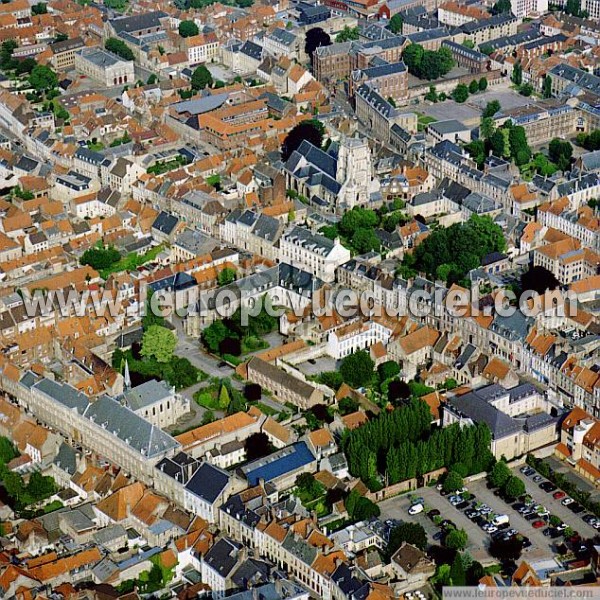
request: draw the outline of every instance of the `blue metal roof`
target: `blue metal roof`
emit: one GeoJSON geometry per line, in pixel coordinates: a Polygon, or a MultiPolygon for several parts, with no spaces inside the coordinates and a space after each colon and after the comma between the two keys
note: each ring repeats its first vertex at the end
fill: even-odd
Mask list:
{"type": "Polygon", "coordinates": [[[309,463],[314,461],[315,458],[308,448],[305,442],[297,442],[268,457],[255,461],[246,467],[244,471],[249,484],[252,486],[257,485],[260,479],[264,479],[265,483],[271,481],[285,474],[300,468],[309,463]]]}

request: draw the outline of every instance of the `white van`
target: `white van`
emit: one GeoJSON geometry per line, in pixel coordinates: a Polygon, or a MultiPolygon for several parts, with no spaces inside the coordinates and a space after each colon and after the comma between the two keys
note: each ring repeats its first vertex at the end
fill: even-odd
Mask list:
{"type": "Polygon", "coordinates": [[[415,515],[420,513],[423,512],[424,508],[423,504],[419,503],[412,505],[408,510],[408,514],[411,515],[415,515]]]}
{"type": "Polygon", "coordinates": [[[504,524],[509,523],[509,517],[506,515],[498,515],[492,521],[495,526],[499,526],[504,524]]]}

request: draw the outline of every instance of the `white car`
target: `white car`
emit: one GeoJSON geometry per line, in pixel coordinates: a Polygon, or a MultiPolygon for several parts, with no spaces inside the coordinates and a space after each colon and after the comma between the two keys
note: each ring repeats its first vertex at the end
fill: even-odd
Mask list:
{"type": "Polygon", "coordinates": [[[422,512],[423,512],[424,508],[423,504],[418,503],[411,506],[408,510],[408,514],[411,515],[416,515],[422,512]]]}
{"type": "Polygon", "coordinates": [[[561,503],[565,506],[567,506],[575,502],[574,501],[572,498],[568,497],[564,498],[561,503]]]}

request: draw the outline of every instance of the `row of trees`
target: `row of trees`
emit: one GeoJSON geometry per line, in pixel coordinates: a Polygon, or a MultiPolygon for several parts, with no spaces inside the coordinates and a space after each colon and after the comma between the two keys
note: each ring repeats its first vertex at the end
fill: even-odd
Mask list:
{"type": "MultiPolygon", "coordinates": [[[[483,77],[479,80],[474,80],[467,86],[464,84],[459,84],[451,94],[452,98],[457,102],[462,103],[466,101],[469,95],[485,91],[488,86],[487,78],[483,77]]],[[[425,100],[435,103],[445,101],[448,97],[445,92],[438,93],[435,86],[431,86],[425,96],[425,100]]]]}
{"type": "Polygon", "coordinates": [[[427,404],[414,398],[410,403],[391,412],[381,414],[361,427],[344,434],[342,444],[348,460],[350,472],[375,488],[379,475],[386,475],[388,483],[393,484],[445,466],[461,463],[466,466],[467,474],[486,470],[493,458],[489,450],[491,439],[489,429],[484,425],[462,428],[455,426],[431,430],[431,414],[427,404]]]}
{"type": "Polygon", "coordinates": [[[410,44],[403,52],[402,57],[410,73],[422,79],[432,80],[437,79],[445,75],[454,67],[455,63],[451,51],[447,48],[441,48],[435,51],[425,49],[421,46],[417,44],[410,44]]]}
{"type": "Polygon", "coordinates": [[[501,252],[505,250],[506,245],[502,230],[489,217],[474,215],[467,222],[454,224],[447,228],[439,228],[432,232],[415,250],[412,254],[406,255],[401,269],[403,276],[411,276],[419,272],[424,272],[428,277],[443,280],[450,284],[461,281],[467,272],[480,266],[482,258],[492,252],[501,252]]]}
{"type": "Polygon", "coordinates": [[[588,134],[584,133],[578,134],[576,140],[578,145],[583,147],[589,151],[593,151],[600,150],[600,130],[596,130],[588,134]]]}

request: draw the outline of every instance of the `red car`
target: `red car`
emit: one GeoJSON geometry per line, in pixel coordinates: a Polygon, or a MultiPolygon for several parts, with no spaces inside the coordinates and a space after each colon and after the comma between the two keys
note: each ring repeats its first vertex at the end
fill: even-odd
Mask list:
{"type": "Polygon", "coordinates": [[[532,523],[533,528],[538,529],[546,526],[546,523],[542,520],[537,520],[532,523]]]}
{"type": "Polygon", "coordinates": [[[557,500],[559,500],[563,499],[566,495],[566,493],[562,491],[557,491],[553,494],[553,498],[557,500]]]}

